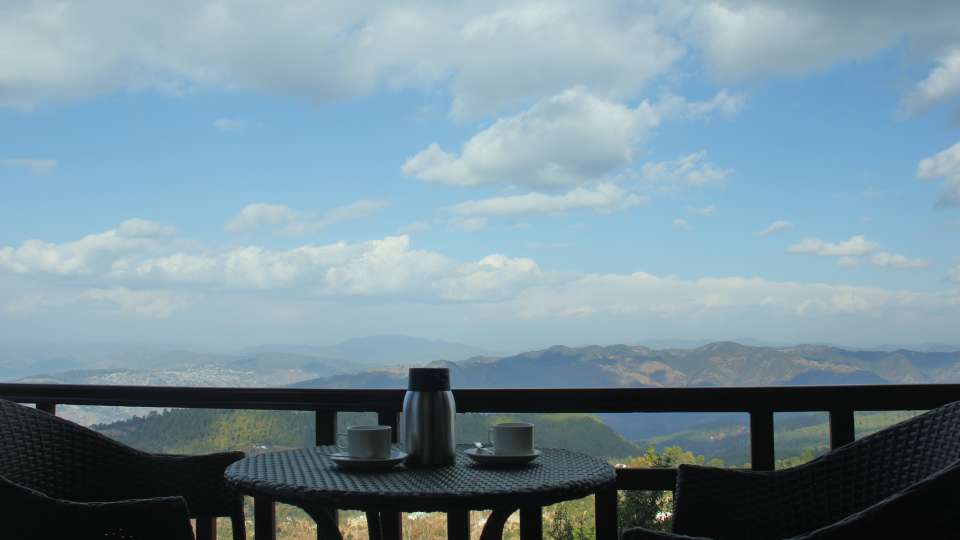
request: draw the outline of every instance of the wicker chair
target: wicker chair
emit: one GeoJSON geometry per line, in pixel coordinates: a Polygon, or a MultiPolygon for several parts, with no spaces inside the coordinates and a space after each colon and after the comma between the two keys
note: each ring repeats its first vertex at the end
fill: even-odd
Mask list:
{"type": "MultiPolygon", "coordinates": [[[[22,502],[34,500],[47,511],[79,516],[77,522],[93,528],[95,519],[116,520],[118,530],[130,531],[130,520],[154,511],[172,517],[169,525],[135,529],[147,535],[112,535],[105,538],[159,538],[151,532],[179,530],[177,516],[204,519],[228,515],[232,523],[234,540],[245,539],[245,530],[242,497],[224,482],[224,469],[244,455],[241,451],[197,456],[156,455],[136,450],[86,428],[44,412],[0,399],[0,475],[5,481],[0,488],[22,502]]],[[[171,534],[163,538],[183,538],[182,534],[171,534]]],[[[10,526],[10,519],[4,519],[0,527],[10,526]]]]}
{"type": "Polygon", "coordinates": [[[46,540],[60,538],[79,539],[194,540],[186,504],[182,497],[169,497],[111,502],[83,503],[53,498],[0,477],[0,498],[3,502],[3,513],[7,516],[0,527],[1,537],[19,540],[46,540]]]}
{"type": "Polygon", "coordinates": [[[960,495],[960,401],[918,416],[839,448],[803,465],[779,471],[740,471],[681,465],[678,472],[674,511],[674,534],[636,529],[624,531],[623,540],[662,540],[695,537],[700,538],[753,540],[758,539],[830,540],[856,538],[900,538],[951,539],[960,537],[960,495]]]}

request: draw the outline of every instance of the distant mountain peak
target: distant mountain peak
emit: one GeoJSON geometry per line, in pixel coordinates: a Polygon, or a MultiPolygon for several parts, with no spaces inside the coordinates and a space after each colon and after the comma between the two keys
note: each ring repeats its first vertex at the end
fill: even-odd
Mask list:
{"type": "Polygon", "coordinates": [[[707,344],[697,348],[696,351],[725,354],[731,354],[755,351],[759,349],[758,347],[747,346],[737,342],[731,341],[719,341],[707,344]]]}

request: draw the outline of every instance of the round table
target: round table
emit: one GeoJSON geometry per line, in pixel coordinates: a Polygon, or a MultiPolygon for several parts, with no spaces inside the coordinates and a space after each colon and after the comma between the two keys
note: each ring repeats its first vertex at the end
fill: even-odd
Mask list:
{"type": "Polygon", "coordinates": [[[473,510],[493,510],[480,537],[484,540],[501,538],[504,523],[511,513],[521,509],[521,537],[525,540],[540,533],[540,507],[562,501],[575,499],[613,488],[615,481],[615,469],[606,461],[579,453],[560,449],[541,449],[542,455],[529,465],[513,468],[480,467],[463,454],[464,447],[458,447],[455,465],[442,467],[397,467],[386,471],[366,472],[340,470],[328,456],[340,450],[335,446],[317,447],[257,454],[235,462],[226,469],[226,480],[244,493],[262,500],[286,503],[302,508],[316,521],[321,532],[334,539],[341,538],[331,509],[350,509],[366,511],[371,538],[389,538],[399,533],[398,527],[379,526],[403,512],[436,511],[448,513],[448,536],[452,539],[469,538],[468,511],[473,510]]]}

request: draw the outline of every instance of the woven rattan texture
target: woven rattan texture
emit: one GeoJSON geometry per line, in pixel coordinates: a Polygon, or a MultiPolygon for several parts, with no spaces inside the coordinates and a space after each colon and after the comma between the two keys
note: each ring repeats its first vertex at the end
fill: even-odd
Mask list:
{"type": "Polygon", "coordinates": [[[388,471],[370,472],[351,472],[339,470],[328,456],[337,448],[327,446],[255,455],[234,463],[227,470],[226,477],[246,492],[302,506],[317,506],[325,504],[341,508],[361,509],[384,508],[412,511],[483,509],[542,505],[583,496],[613,486],[615,479],[613,467],[603,460],[566,450],[543,449],[539,459],[526,467],[503,469],[483,468],[473,463],[458,449],[456,465],[436,468],[411,468],[399,467],[388,471]]]}
{"type": "MultiPolygon", "coordinates": [[[[681,465],[678,475],[675,503],[675,532],[721,539],[787,538],[828,525],[867,508],[899,492],[947,472],[960,461],[960,403],[954,403],[929,412],[848,444],[804,465],[776,472],[735,471],[681,465]]],[[[955,504],[956,496],[949,501],[930,501],[931,505],[955,504]]]]}
{"type": "Polygon", "coordinates": [[[0,399],[0,476],[54,498],[79,502],[112,501],[171,496],[180,496],[186,500],[191,516],[234,516],[242,519],[241,500],[235,490],[226,484],[222,473],[227,465],[243,457],[243,453],[235,452],[197,456],[169,456],[149,454],[129,447],[91,430],[38,410],[0,399]]]}
{"type": "Polygon", "coordinates": [[[60,539],[83,540],[193,540],[186,504],[181,497],[172,497],[100,503],[79,503],[51,498],[39,492],[8,481],[0,476],[0,498],[3,502],[3,509],[0,514],[4,516],[0,538],[21,540],[49,540],[60,539]]]}

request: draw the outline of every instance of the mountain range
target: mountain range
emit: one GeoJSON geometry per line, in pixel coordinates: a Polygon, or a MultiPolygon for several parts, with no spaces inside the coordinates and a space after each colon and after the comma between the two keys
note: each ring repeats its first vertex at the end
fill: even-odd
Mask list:
{"type": "MultiPolygon", "coordinates": [[[[407,365],[443,365],[450,368],[454,388],[522,388],[742,386],[841,384],[931,383],[960,382],[960,351],[862,350],[825,345],[756,346],[730,342],[715,342],[692,348],[654,348],[637,345],[567,347],[559,346],[502,357],[467,345],[399,336],[373,336],[329,346],[277,345],[249,349],[229,355],[185,355],[172,351],[135,351],[134,368],[88,368],[28,377],[21,381],[102,384],[149,384],[209,386],[290,386],[312,388],[405,388],[407,365]]],[[[667,441],[675,438],[697,440],[698,435],[688,437],[690,431],[716,434],[708,440],[720,440],[741,434],[747,418],[742,414],[665,413],[661,414],[598,414],[599,419],[630,441],[667,441]]],[[[90,366],[113,365],[127,349],[109,349],[98,357],[89,346],[70,358],[71,365],[90,366]]],[[[64,414],[86,423],[115,421],[133,414],[134,410],[111,410],[109,417],[94,408],[64,408],[64,414]]],[[[55,360],[36,355],[34,367],[48,365],[55,360]]]]}
{"type": "MultiPolygon", "coordinates": [[[[730,342],[717,342],[690,349],[653,349],[642,346],[615,345],[571,348],[561,346],[504,357],[475,357],[462,362],[439,362],[432,364],[450,367],[453,388],[531,388],[738,386],[918,383],[960,382],[960,352],[926,352],[906,350],[882,351],[864,351],[824,345],[802,345],[786,347],[759,347],[730,342]]],[[[746,415],[738,414],[663,413],[659,414],[600,414],[599,418],[630,440],[643,440],[718,422],[738,427],[746,424],[746,415]]],[[[339,374],[297,382],[291,386],[310,388],[403,388],[406,383],[406,369],[393,367],[348,374],[339,374]]]]}
{"type": "MultiPolygon", "coordinates": [[[[434,362],[449,367],[454,388],[601,387],[747,386],[837,384],[928,383],[960,381],[960,352],[925,352],[905,350],[883,351],[864,351],[821,345],[803,345],[787,347],[759,347],[730,342],[718,342],[691,349],[653,349],[642,346],[617,345],[570,348],[561,346],[504,357],[479,356],[460,362],[434,362]]],[[[293,386],[323,388],[402,388],[405,383],[405,369],[392,367],[347,374],[338,374],[298,382],[293,386]]]]}

